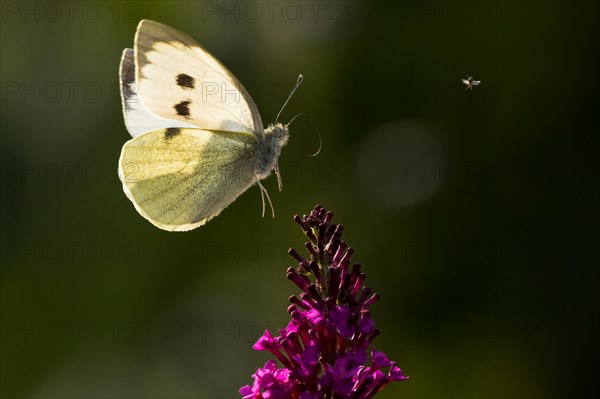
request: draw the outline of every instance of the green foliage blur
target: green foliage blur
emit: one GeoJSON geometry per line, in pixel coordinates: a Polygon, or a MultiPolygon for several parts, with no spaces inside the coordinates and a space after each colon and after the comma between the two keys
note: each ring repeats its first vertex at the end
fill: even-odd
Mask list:
{"type": "Polygon", "coordinates": [[[298,291],[284,276],[293,259],[286,254],[290,245],[302,250],[304,239],[291,218],[320,204],[335,213],[334,221],[345,225],[345,241],[355,249],[354,262],[362,263],[369,285],[383,296],[373,308],[373,318],[384,333],[375,341],[411,378],[387,387],[379,398],[543,398],[592,397],[598,394],[594,366],[598,359],[599,127],[597,1],[364,1],[178,1],[76,2],[4,1],[1,6],[1,304],[0,398],[237,398],[237,391],[269,357],[250,348],[265,328],[278,329],[288,323],[287,298],[298,291]],[[124,126],[118,92],[118,66],[123,48],[132,47],[136,24],[145,18],[157,20],[189,34],[226,65],[251,92],[266,125],[273,121],[300,72],[306,80],[283,113],[282,122],[304,112],[291,126],[291,138],[280,159],[284,190],[279,193],[274,176],[265,182],[275,206],[276,218],[261,218],[260,191],[254,186],[205,227],[183,234],[160,231],[141,217],[124,194],[116,170],[121,147],[130,138],[124,126]],[[472,75],[483,84],[467,92],[460,80],[472,75]],[[320,140],[311,120],[322,135],[322,150],[313,158],[320,140]]]}

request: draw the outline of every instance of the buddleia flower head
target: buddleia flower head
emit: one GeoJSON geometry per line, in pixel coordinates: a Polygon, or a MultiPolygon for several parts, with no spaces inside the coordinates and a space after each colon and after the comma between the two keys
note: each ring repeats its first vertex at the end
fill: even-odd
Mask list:
{"type": "Polygon", "coordinates": [[[287,276],[302,292],[289,298],[291,304],[288,309],[291,319],[285,328],[279,330],[279,336],[272,336],[268,329],[253,346],[254,350],[270,352],[280,364],[273,360],[268,361],[252,375],[254,382],[239,389],[243,399],[320,399],[324,398],[347,399],[370,399],[390,382],[408,379],[396,364],[371,344],[381,332],[376,327],[368,308],[379,299],[379,295],[363,284],[366,277],[358,264],[351,265],[350,258],[354,251],[341,239],[344,226],[332,223],[333,214],[318,206],[307,215],[294,218],[310,241],[306,243],[308,257],[301,256],[294,248],[288,252],[299,264],[287,270],[287,276]]]}

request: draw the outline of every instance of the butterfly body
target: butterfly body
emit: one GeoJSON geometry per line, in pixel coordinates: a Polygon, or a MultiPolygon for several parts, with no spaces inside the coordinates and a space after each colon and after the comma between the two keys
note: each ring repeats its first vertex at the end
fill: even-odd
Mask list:
{"type": "Polygon", "coordinates": [[[179,31],[154,21],[143,20],[138,24],[133,49],[124,49],[120,67],[121,94],[125,124],[132,137],[123,147],[119,161],[119,174],[124,191],[139,213],[157,227],[171,231],[187,231],[200,226],[216,216],[252,185],[258,184],[262,195],[268,195],[260,183],[275,170],[279,179],[278,158],[289,137],[288,126],[276,122],[265,129],[255,104],[245,89],[225,67],[192,39],[179,31]]]}

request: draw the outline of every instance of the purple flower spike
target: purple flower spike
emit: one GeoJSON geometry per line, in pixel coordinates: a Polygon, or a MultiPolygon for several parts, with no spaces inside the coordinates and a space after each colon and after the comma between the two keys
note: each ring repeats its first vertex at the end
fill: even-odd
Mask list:
{"type": "Polygon", "coordinates": [[[382,352],[374,348],[368,349],[372,342],[381,332],[375,325],[368,308],[380,299],[380,295],[362,285],[366,277],[359,264],[351,265],[350,258],[354,251],[341,239],[344,226],[332,223],[333,213],[325,211],[321,206],[317,206],[307,215],[294,218],[309,239],[306,245],[308,256],[304,257],[292,248],[288,252],[298,263],[298,267],[287,269],[287,277],[302,291],[299,295],[290,297],[288,312],[292,318],[286,328],[279,330],[279,336],[273,337],[268,330],[252,347],[256,350],[267,351],[274,355],[283,367],[278,369],[275,360],[269,361],[253,375],[253,384],[242,387],[239,392],[243,399],[370,399],[390,382],[408,379],[399,367],[382,352]]]}

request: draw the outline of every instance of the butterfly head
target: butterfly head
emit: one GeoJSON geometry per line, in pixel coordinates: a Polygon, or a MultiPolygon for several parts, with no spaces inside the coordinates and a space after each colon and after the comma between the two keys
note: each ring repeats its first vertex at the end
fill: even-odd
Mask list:
{"type": "Polygon", "coordinates": [[[280,148],[284,146],[287,142],[289,137],[289,132],[288,125],[284,125],[280,123],[276,123],[269,126],[265,130],[265,135],[268,139],[270,137],[272,143],[280,148]]]}
{"type": "Polygon", "coordinates": [[[289,130],[287,126],[280,123],[276,123],[267,127],[264,133],[264,140],[265,142],[263,147],[270,157],[272,157],[273,161],[276,162],[281,152],[282,147],[287,144],[289,136],[289,130]]]}
{"type": "Polygon", "coordinates": [[[279,123],[266,127],[264,134],[259,140],[256,169],[259,179],[265,178],[275,169],[277,169],[277,164],[281,149],[288,142],[289,132],[287,126],[279,123]]]}

